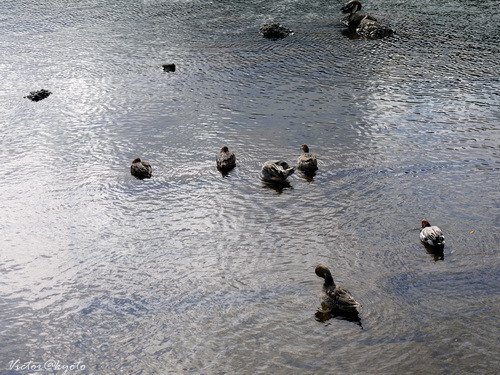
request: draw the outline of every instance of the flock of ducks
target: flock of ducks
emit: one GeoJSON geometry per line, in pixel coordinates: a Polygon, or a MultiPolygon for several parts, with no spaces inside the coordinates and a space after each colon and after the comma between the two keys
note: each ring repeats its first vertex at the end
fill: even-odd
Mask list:
{"type": "MultiPolygon", "coordinates": [[[[362,7],[361,2],[357,0],[351,0],[341,8],[342,13],[347,14],[342,20],[342,23],[348,28],[344,33],[351,37],[371,39],[377,39],[387,37],[394,34],[393,30],[379,22],[376,18],[371,15],[359,12],[362,7]]],[[[292,30],[278,23],[271,23],[269,24],[265,24],[260,27],[260,33],[266,38],[275,40],[277,39],[281,39],[293,34],[292,30]]]]}
{"type": "MultiPolygon", "coordinates": [[[[321,305],[324,311],[334,314],[344,314],[357,316],[362,305],[356,301],[349,291],[336,285],[330,271],[326,265],[320,264],[315,267],[316,275],[324,279],[322,300],[321,305]]],[[[363,5],[357,0],[351,0],[342,7],[341,11],[346,15],[342,21],[348,27],[348,32],[360,37],[373,38],[379,38],[389,36],[393,34],[392,30],[378,22],[373,16],[359,12],[363,5]]],[[[263,181],[272,184],[278,184],[285,183],[288,177],[295,173],[295,168],[288,165],[284,160],[269,160],[264,163],[261,170],[261,177],[263,181]]],[[[431,225],[427,219],[421,221],[420,239],[423,244],[432,248],[442,250],[445,243],[443,233],[439,227],[431,225]]],[[[296,168],[302,171],[306,175],[313,176],[318,169],[316,156],[311,154],[307,145],[303,143],[301,147],[302,153],[298,158],[296,168]]],[[[236,155],[226,146],[222,146],[216,158],[217,169],[224,175],[228,174],[236,165],[236,155]]],[[[130,170],[132,175],[139,179],[152,178],[152,167],[150,163],[137,157],[132,162],[130,170]]],[[[275,39],[283,38],[293,33],[293,31],[281,25],[275,23],[263,25],[260,30],[264,37],[275,39]]],[[[30,100],[38,101],[48,97],[51,93],[47,90],[40,90],[27,96],[30,100]]],[[[175,71],[175,64],[165,64],[162,69],[171,72],[175,71]]]]}
{"type": "MultiPolygon", "coordinates": [[[[321,304],[323,311],[332,314],[348,315],[356,317],[362,305],[356,301],[349,291],[336,285],[330,271],[326,265],[320,264],[315,269],[316,275],[324,279],[322,300],[321,304]]],[[[383,38],[393,35],[393,30],[382,24],[373,16],[359,12],[363,8],[359,0],[351,0],[342,7],[341,11],[347,15],[341,20],[347,27],[347,35],[371,39],[383,38]]],[[[295,168],[289,166],[286,162],[279,160],[271,160],[264,163],[261,174],[263,180],[272,183],[284,183],[288,177],[294,173],[295,168]]],[[[444,237],[441,230],[436,226],[432,226],[425,218],[421,223],[420,239],[426,246],[441,248],[444,244],[444,237]]],[[[302,147],[302,152],[297,162],[297,168],[308,174],[314,174],[317,168],[317,157],[309,152],[309,148],[305,143],[302,147]]],[[[277,39],[284,38],[294,32],[278,23],[264,25],[259,29],[263,36],[270,39],[277,39]]],[[[235,155],[224,145],[217,158],[217,166],[222,172],[226,173],[237,165],[235,155]]]]}
{"type": "MultiPolygon", "coordinates": [[[[340,315],[357,317],[362,306],[352,295],[348,290],[335,284],[331,272],[325,264],[318,264],[315,269],[316,275],[324,279],[323,292],[321,303],[323,311],[333,315],[340,315]]],[[[342,7],[341,11],[347,15],[341,20],[347,27],[347,32],[358,37],[373,38],[380,38],[392,35],[393,31],[380,23],[373,16],[359,12],[362,6],[359,0],[351,0],[342,7]]],[[[283,160],[269,160],[264,163],[261,170],[261,177],[264,182],[272,184],[278,184],[285,183],[288,177],[294,173],[296,168],[308,175],[314,175],[318,168],[317,157],[309,151],[309,147],[305,144],[301,146],[302,153],[298,158],[296,167],[291,166],[283,160]]],[[[439,227],[431,225],[428,220],[424,219],[421,222],[420,239],[423,244],[432,248],[442,249],[445,243],[443,233],[439,227]]],[[[236,165],[236,155],[226,146],[222,146],[216,158],[216,167],[224,175],[228,174],[236,165]]],[[[259,30],[264,37],[272,39],[283,38],[293,33],[293,31],[279,24],[264,24],[259,30]]],[[[150,178],[152,174],[152,168],[149,162],[136,158],[131,164],[131,174],[139,179],[150,178]]]]}
{"type": "MultiPolygon", "coordinates": [[[[323,264],[319,264],[315,269],[316,275],[324,279],[323,290],[323,294],[321,302],[322,311],[318,311],[319,316],[329,316],[326,318],[317,318],[322,321],[338,315],[349,318],[355,321],[360,322],[358,315],[362,306],[351,294],[348,290],[335,284],[331,273],[327,266],[323,264]]],[[[279,160],[268,160],[263,164],[261,172],[261,177],[264,182],[272,184],[280,184],[286,182],[287,178],[294,173],[296,167],[290,167],[285,161],[279,160]]],[[[427,219],[421,220],[420,240],[425,246],[435,251],[442,251],[445,243],[444,237],[443,233],[439,227],[431,225],[427,219]]],[[[297,164],[297,168],[307,175],[314,175],[318,168],[316,155],[310,153],[308,145],[304,144],[301,146],[302,154],[298,157],[297,164]]],[[[232,169],[236,167],[236,155],[227,146],[223,146],[220,150],[216,157],[216,165],[218,170],[224,175],[228,174],[232,169]]],[[[149,162],[137,158],[133,160],[131,167],[131,174],[137,178],[142,179],[152,177],[152,168],[149,162]]]]}
{"type": "MultiPolygon", "coordinates": [[[[324,279],[323,292],[321,303],[322,310],[330,315],[354,316],[355,321],[362,306],[352,295],[348,290],[335,284],[331,272],[325,264],[318,264],[315,269],[316,275],[324,279]]],[[[392,35],[393,31],[380,23],[373,16],[359,12],[362,6],[359,0],[351,0],[342,7],[341,11],[347,15],[341,20],[347,27],[347,32],[358,37],[373,38],[380,38],[392,35]]],[[[281,184],[286,182],[287,178],[295,172],[295,168],[282,160],[268,160],[263,165],[261,171],[261,177],[264,182],[272,184],[281,184]]],[[[442,249],[445,243],[443,234],[440,228],[431,225],[428,220],[424,219],[421,222],[420,239],[423,244],[432,248],[442,249]]],[[[298,158],[296,168],[302,171],[307,175],[314,175],[318,168],[317,157],[311,153],[307,144],[301,146],[302,153],[298,158]]],[[[216,158],[216,167],[224,176],[236,167],[236,155],[226,146],[222,146],[216,158]]],[[[293,31],[279,24],[264,24],[259,30],[264,37],[272,39],[283,38],[293,33],[293,31]]],[[[136,158],[131,164],[131,174],[139,179],[150,178],[152,174],[152,168],[149,162],[136,158]]]]}
{"type": "MultiPolygon", "coordinates": [[[[261,171],[261,177],[264,182],[271,184],[278,184],[285,183],[288,177],[292,175],[295,171],[295,167],[291,167],[284,160],[268,160],[263,165],[261,171]]],[[[317,169],[317,159],[315,155],[310,153],[308,145],[304,144],[301,146],[302,152],[297,161],[297,169],[301,170],[306,176],[313,176],[317,169]]],[[[236,167],[236,156],[227,146],[223,146],[220,150],[216,158],[216,165],[218,170],[224,175],[228,174],[232,169],[236,167]]],[[[130,169],[132,175],[139,179],[151,178],[152,174],[152,168],[150,162],[137,158],[132,161],[130,169]]]]}

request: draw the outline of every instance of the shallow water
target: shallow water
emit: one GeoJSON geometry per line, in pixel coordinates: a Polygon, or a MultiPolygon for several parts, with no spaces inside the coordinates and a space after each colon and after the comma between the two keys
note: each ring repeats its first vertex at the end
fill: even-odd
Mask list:
{"type": "Polygon", "coordinates": [[[0,264],[0,373],[15,370],[10,361],[43,363],[54,358],[67,366],[80,361],[86,368],[72,373],[113,374],[219,373],[492,374],[498,373],[499,243],[499,77],[500,14],[494,1],[373,1],[363,7],[395,28],[396,36],[374,42],[343,37],[338,2],[281,0],[273,2],[177,0],[62,1],[3,0],[0,4],[1,141],[0,264]],[[362,304],[361,325],[335,318],[322,323],[314,318],[320,302],[321,281],[313,272],[319,262],[330,265],[335,280],[349,289],[362,304]],[[303,142],[319,157],[319,171],[311,182],[297,172],[290,179],[290,187],[276,192],[259,181],[260,165],[270,158],[295,162],[303,142]],[[419,220],[425,217],[442,228],[447,238],[442,260],[427,252],[418,239],[419,220]],[[238,167],[224,179],[215,168],[215,154],[224,143],[237,153],[238,167]],[[257,34],[260,24],[277,19],[296,33],[281,41],[268,41],[257,34]],[[153,179],[139,181],[129,175],[130,162],[139,155],[153,165],[153,179]],[[36,104],[22,97],[43,87],[54,94],[36,104]],[[161,63],[176,63],[176,73],[163,73],[161,63]]]}

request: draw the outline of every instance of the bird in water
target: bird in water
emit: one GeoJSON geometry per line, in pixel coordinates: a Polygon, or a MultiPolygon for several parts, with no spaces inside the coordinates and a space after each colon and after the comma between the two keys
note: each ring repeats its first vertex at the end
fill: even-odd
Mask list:
{"type": "Polygon", "coordinates": [[[229,150],[227,146],[223,146],[220,151],[216,158],[217,168],[223,173],[227,173],[231,170],[236,166],[236,157],[234,153],[230,151],[229,150]]]}
{"type": "Polygon", "coordinates": [[[361,3],[357,0],[351,0],[342,7],[341,11],[348,15],[341,20],[348,28],[348,34],[369,39],[378,39],[390,36],[394,33],[392,29],[378,22],[376,18],[370,15],[358,12],[362,7],[361,3]]]}
{"type": "Polygon", "coordinates": [[[342,7],[341,10],[344,13],[349,14],[353,14],[360,10],[361,10],[362,6],[359,0],[351,0],[342,7]]]}
{"type": "Polygon", "coordinates": [[[131,174],[137,178],[142,179],[146,178],[150,178],[152,174],[152,168],[149,162],[141,160],[140,158],[137,158],[133,160],[131,167],[131,174]]]}
{"type": "Polygon", "coordinates": [[[445,243],[445,239],[443,233],[439,227],[431,225],[428,220],[424,219],[421,222],[420,240],[425,244],[435,247],[442,247],[445,243]]]}
{"type": "Polygon", "coordinates": [[[297,168],[307,173],[312,173],[318,170],[317,164],[317,160],[316,156],[310,153],[309,154],[309,149],[308,145],[304,144],[301,146],[302,152],[300,156],[299,155],[297,168]]]}
{"type": "Polygon", "coordinates": [[[329,310],[338,310],[349,313],[357,313],[358,309],[362,307],[360,303],[356,301],[349,291],[336,285],[333,280],[330,270],[325,265],[319,264],[315,269],[316,275],[324,279],[323,289],[324,293],[322,300],[322,306],[326,306],[329,310]]]}
{"type": "Polygon", "coordinates": [[[280,160],[274,161],[266,161],[263,166],[261,171],[262,179],[267,182],[274,183],[281,183],[285,182],[288,177],[294,173],[295,168],[291,167],[285,162],[280,160]]]}

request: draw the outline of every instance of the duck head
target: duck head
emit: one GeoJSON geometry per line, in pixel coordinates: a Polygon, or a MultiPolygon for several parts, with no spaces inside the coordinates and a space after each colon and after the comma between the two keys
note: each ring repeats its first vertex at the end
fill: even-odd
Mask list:
{"type": "Polygon", "coordinates": [[[342,7],[341,10],[343,13],[347,13],[352,14],[360,10],[361,10],[362,6],[359,0],[351,0],[342,7]]]}
{"type": "Polygon", "coordinates": [[[335,284],[331,275],[331,273],[327,266],[323,265],[324,264],[320,264],[316,266],[315,271],[315,272],[317,276],[325,279],[325,286],[335,286],[335,284]]]}
{"type": "Polygon", "coordinates": [[[227,146],[223,146],[220,151],[224,153],[230,152],[229,151],[229,150],[227,146]]]}
{"type": "Polygon", "coordinates": [[[137,158],[133,160],[132,164],[139,163],[141,162],[141,159],[139,158],[137,158]]]}
{"type": "Polygon", "coordinates": [[[421,222],[421,227],[422,229],[426,227],[430,227],[431,225],[428,220],[424,219],[421,222]]]}
{"type": "Polygon", "coordinates": [[[305,153],[309,153],[309,147],[305,144],[304,143],[301,147],[302,151],[305,153]]]}

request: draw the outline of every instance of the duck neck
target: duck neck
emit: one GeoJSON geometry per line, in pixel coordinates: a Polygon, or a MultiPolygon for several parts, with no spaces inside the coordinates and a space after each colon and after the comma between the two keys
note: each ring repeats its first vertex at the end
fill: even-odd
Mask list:
{"type": "Polygon", "coordinates": [[[325,282],[324,283],[324,287],[331,287],[331,286],[335,287],[335,284],[332,277],[330,273],[325,273],[325,277],[324,278],[325,282]]]}

